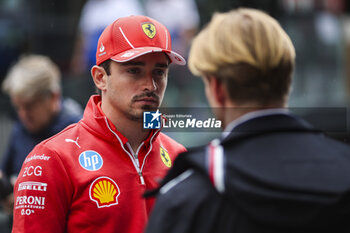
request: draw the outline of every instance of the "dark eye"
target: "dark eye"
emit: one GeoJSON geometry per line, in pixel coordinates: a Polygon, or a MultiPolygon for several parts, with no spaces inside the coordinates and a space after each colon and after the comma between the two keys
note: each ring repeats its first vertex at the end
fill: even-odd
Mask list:
{"type": "Polygon", "coordinates": [[[141,73],[141,70],[138,68],[131,68],[127,69],[127,72],[131,74],[137,74],[141,73]]]}
{"type": "Polygon", "coordinates": [[[164,76],[165,74],[165,70],[161,69],[157,69],[153,71],[153,74],[156,76],[164,76]]]}

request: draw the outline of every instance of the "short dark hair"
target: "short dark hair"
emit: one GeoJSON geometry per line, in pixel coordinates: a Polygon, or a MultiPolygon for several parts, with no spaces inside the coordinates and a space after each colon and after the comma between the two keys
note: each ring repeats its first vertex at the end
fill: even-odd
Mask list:
{"type": "Polygon", "coordinates": [[[104,68],[104,71],[105,69],[107,75],[108,75],[112,74],[110,73],[110,69],[111,59],[109,59],[103,62],[99,65],[100,67],[104,68]]]}

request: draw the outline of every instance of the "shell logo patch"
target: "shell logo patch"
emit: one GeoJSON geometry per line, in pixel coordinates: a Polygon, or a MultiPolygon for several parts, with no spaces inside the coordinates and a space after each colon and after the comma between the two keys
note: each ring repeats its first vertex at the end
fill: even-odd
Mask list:
{"type": "Polygon", "coordinates": [[[155,26],[151,23],[143,23],[142,26],[143,31],[148,37],[152,39],[156,34],[156,30],[155,26]]]}
{"type": "Polygon", "coordinates": [[[170,168],[172,166],[172,162],[168,153],[164,148],[160,147],[160,156],[163,162],[166,166],[170,168]]]}
{"type": "Polygon", "coordinates": [[[118,186],[117,185],[111,178],[102,176],[94,180],[90,186],[90,192],[89,190],[90,199],[95,202],[96,202],[98,208],[107,207],[113,206],[118,204],[118,196],[120,195],[120,191],[118,186]]]}

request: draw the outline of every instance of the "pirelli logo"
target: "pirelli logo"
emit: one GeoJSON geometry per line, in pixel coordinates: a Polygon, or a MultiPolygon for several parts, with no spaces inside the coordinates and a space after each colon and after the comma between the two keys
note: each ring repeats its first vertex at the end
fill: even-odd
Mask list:
{"type": "Polygon", "coordinates": [[[43,183],[39,182],[27,181],[29,182],[24,182],[20,183],[18,187],[18,191],[25,190],[43,191],[45,191],[47,190],[47,183],[43,183]]]}

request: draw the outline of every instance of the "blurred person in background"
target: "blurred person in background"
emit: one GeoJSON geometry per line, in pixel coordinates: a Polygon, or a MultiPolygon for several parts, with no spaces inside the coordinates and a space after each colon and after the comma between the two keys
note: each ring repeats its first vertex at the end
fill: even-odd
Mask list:
{"type": "Polygon", "coordinates": [[[319,232],[349,232],[350,226],[350,149],[348,145],[327,137],[304,120],[286,110],[295,62],[295,49],[289,37],[276,20],[259,10],[241,8],[225,13],[216,13],[210,22],[193,41],[189,57],[189,67],[194,74],[202,77],[208,102],[213,108],[218,119],[222,120],[225,129],[221,138],[213,141],[208,146],[192,149],[179,156],[158,190],[158,196],[147,227],[146,233],[217,232],[319,232]]]}
{"type": "Polygon", "coordinates": [[[71,64],[71,70],[73,74],[78,75],[84,74],[95,64],[96,46],[99,36],[107,25],[118,18],[133,15],[144,15],[144,10],[139,0],[88,0],[84,5],[81,14],[78,27],[78,32],[71,64]]]}
{"type": "MultiPolygon", "coordinates": [[[[1,162],[1,169],[4,180],[8,178],[13,186],[21,168],[22,164],[26,157],[35,145],[57,133],[69,125],[80,120],[82,113],[82,109],[80,105],[72,99],[68,98],[62,98],[61,87],[61,75],[57,66],[52,62],[50,58],[42,55],[23,55],[15,65],[9,71],[2,84],[2,88],[4,93],[8,94],[18,117],[13,127],[10,137],[9,144],[1,162]]],[[[8,191],[8,186],[4,186],[6,195],[2,198],[6,199],[4,209],[11,214],[13,205],[12,188],[10,194],[8,191]]],[[[6,185],[9,182],[4,181],[6,185]]]]}
{"type": "Polygon", "coordinates": [[[186,150],[183,146],[161,132],[161,114],[157,110],[161,105],[167,84],[170,64],[186,65],[186,61],[183,57],[172,50],[170,34],[166,27],[154,19],[144,16],[128,16],[116,20],[106,27],[99,38],[96,51],[96,64],[91,69],[91,74],[99,94],[91,96],[86,106],[82,120],[47,140],[37,145],[26,158],[14,188],[15,203],[14,210],[13,233],[22,232],[49,232],[53,233],[74,232],[109,232],[142,233],[154,202],[153,198],[146,201],[141,195],[148,189],[153,189],[163,177],[177,155],[186,150]],[[143,128],[143,117],[147,113],[151,124],[158,127],[143,128]]]}

